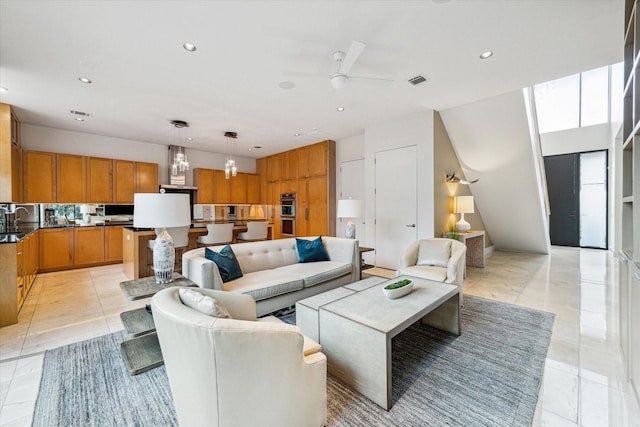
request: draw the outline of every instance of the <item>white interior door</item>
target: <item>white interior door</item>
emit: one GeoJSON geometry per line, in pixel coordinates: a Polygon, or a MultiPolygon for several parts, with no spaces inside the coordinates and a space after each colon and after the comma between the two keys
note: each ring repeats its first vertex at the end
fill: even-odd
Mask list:
{"type": "MultiPolygon", "coordinates": [[[[346,199],[351,198],[365,201],[364,169],[364,159],[344,162],[340,163],[340,184],[339,199],[346,199]]],[[[353,221],[356,226],[356,237],[359,241],[361,246],[366,246],[364,239],[366,235],[366,225],[363,217],[361,218],[354,218],[353,221]]],[[[336,236],[344,237],[346,228],[347,218],[338,218],[336,236]]]]}
{"type": "Polygon", "coordinates": [[[399,266],[400,258],[402,253],[409,245],[417,240],[417,197],[416,146],[411,146],[392,150],[377,152],[375,156],[375,234],[376,266],[396,270],[399,266]]]}

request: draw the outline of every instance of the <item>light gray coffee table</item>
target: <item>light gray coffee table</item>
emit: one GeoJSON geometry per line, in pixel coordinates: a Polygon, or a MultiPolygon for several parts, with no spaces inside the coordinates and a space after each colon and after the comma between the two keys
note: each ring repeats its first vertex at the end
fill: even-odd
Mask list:
{"type": "Polygon", "coordinates": [[[460,331],[459,287],[453,285],[407,276],[401,276],[340,298],[318,307],[319,340],[328,361],[328,369],[330,373],[387,410],[392,407],[392,380],[391,376],[392,354],[392,338],[417,321],[459,335],[460,331]],[[383,295],[382,288],[388,284],[408,277],[414,281],[414,291],[403,297],[392,300],[383,295]]]}

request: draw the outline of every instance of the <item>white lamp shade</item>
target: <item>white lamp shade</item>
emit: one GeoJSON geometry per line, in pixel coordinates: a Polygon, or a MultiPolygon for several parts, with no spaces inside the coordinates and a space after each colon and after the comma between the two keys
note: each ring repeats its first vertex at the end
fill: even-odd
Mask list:
{"type": "Polygon", "coordinates": [[[134,196],[134,217],[133,226],[137,228],[147,228],[182,227],[191,224],[190,207],[189,195],[172,193],[168,194],[156,193],[136,193],[134,196]]]}
{"type": "Polygon", "coordinates": [[[80,212],[83,214],[91,214],[96,213],[96,209],[95,205],[81,205],[80,208],[80,212]]]}
{"type": "Polygon", "coordinates": [[[341,199],[343,200],[338,200],[337,217],[344,218],[358,218],[364,216],[364,204],[362,200],[350,199],[341,199]]]}
{"type": "Polygon", "coordinates": [[[473,196],[456,196],[455,199],[455,213],[474,213],[474,201],[473,196]]]}

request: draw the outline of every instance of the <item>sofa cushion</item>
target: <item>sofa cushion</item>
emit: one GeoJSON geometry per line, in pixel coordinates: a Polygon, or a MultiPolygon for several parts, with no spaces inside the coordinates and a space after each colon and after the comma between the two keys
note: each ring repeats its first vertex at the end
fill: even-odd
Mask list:
{"type": "Polygon", "coordinates": [[[338,261],[322,261],[318,262],[299,264],[294,264],[278,268],[277,270],[289,273],[303,278],[304,282],[304,287],[306,288],[346,275],[350,275],[352,271],[352,267],[351,263],[338,261]]]}
{"type": "Polygon", "coordinates": [[[282,239],[242,243],[231,245],[242,270],[243,274],[280,267],[286,265],[298,263],[298,256],[294,237],[288,239],[282,239]]]}
{"type": "Polygon", "coordinates": [[[223,283],[239,278],[243,276],[242,271],[233,251],[229,245],[225,245],[218,253],[208,248],[205,248],[205,258],[215,262],[218,267],[223,283]]]}
{"type": "Polygon", "coordinates": [[[443,267],[429,266],[423,265],[421,266],[415,266],[405,267],[400,270],[400,274],[404,274],[417,277],[440,282],[445,282],[447,275],[447,269],[443,267]]]}
{"type": "Polygon", "coordinates": [[[416,265],[429,265],[441,267],[446,267],[450,258],[451,252],[451,240],[424,240],[420,242],[416,265]]]}
{"type": "Polygon", "coordinates": [[[264,270],[245,274],[243,277],[224,284],[224,290],[229,291],[238,292],[250,295],[257,301],[302,289],[304,285],[302,277],[276,269],[271,270],[264,270]]]}
{"type": "Polygon", "coordinates": [[[227,309],[217,300],[196,290],[188,288],[179,288],[179,297],[183,304],[203,314],[214,317],[223,318],[229,318],[231,317],[227,309]]]}
{"type": "Polygon", "coordinates": [[[296,238],[296,246],[298,253],[300,263],[305,263],[323,261],[329,261],[329,257],[322,242],[322,237],[320,236],[313,240],[300,239],[296,238]]]}
{"type": "MultiPolygon", "coordinates": [[[[304,339],[303,346],[303,355],[307,356],[321,351],[321,345],[319,344],[311,338],[310,338],[303,334],[304,339]]],[[[272,323],[284,323],[283,321],[274,316],[266,316],[257,320],[261,322],[272,323]]]]}

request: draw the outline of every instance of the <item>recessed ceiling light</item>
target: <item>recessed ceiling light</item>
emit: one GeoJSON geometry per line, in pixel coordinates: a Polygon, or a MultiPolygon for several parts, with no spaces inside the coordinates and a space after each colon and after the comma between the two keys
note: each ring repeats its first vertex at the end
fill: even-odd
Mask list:
{"type": "Polygon", "coordinates": [[[92,83],[91,79],[84,77],[79,77],[79,80],[84,83],[88,84],[92,83]]]}
{"type": "Polygon", "coordinates": [[[188,137],[187,140],[189,141],[193,141],[193,138],[192,137],[188,137]]]}
{"type": "Polygon", "coordinates": [[[277,84],[281,89],[290,90],[288,89],[292,89],[296,86],[295,85],[293,82],[289,81],[283,81],[277,84]]]}
{"type": "Polygon", "coordinates": [[[480,56],[481,59],[486,59],[492,56],[493,54],[493,52],[491,51],[485,51],[487,52],[483,52],[480,56]]]}
{"type": "Polygon", "coordinates": [[[343,112],[344,111],[344,107],[338,107],[335,109],[339,112],[343,112]]]}
{"type": "Polygon", "coordinates": [[[75,120],[78,121],[84,121],[84,118],[78,117],[76,117],[75,120]]]}
{"type": "Polygon", "coordinates": [[[298,137],[302,134],[299,133],[295,133],[294,136],[298,137]]]}
{"type": "Polygon", "coordinates": [[[188,51],[192,52],[196,51],[196,46],[194,44],[188,43],[184,43],[183,46],[184,49],[188,51]]]}

